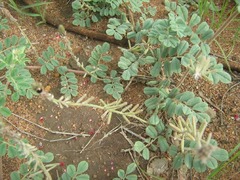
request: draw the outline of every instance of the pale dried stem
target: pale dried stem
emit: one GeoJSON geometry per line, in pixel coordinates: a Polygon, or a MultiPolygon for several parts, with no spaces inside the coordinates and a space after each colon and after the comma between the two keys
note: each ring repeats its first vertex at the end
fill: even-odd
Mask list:
{"type": "Polygon", "coordinates": [[[11,114],[19,118],[20,119],[21,119],[33,125],[38,127],[39,128],[51,133],[56,134],[65,135],[74,136],[78,137],[76,136],[81,136],[85,137],[90,135],[86,134],[80,133],[82,134],[76,133],[71,133],[67,132],[55,131],[44,127],[25,118],[18,115],[14,113],[11,114]]]}
{"type": "MultiPolygon", "coordinates": [[[[137,160],[136,159],[136,153],[137,152],[133,151],[134,155],[132,155],[132,148],[131,149],[123,150],[121,151],[124,152],[128,152],[132,160],[137,166],[137,170],[139,173],[142,179],[146,179],[146,176],[143,175],[140,168],[139,169],[139,164],[137,160]]],[[[127,136],[125,132],[124,132],[122,127],[124,126],[121,126],[121,130],[123,130],[119,133],[123,135],[123,136],[126,140],[131,146],[132,147],[133,147],[134,144],[133,143],[127,136]]]]}
{"type": "Polygon", "coordinates": [[[50,142],[54,142],[65,141],[73,139],[78,136],[75,135],[75,136],[68,137],[70,138],[58,139],[54,139],[52,140],[43,138],[33,134],[20,129],[21,128],[19,128],[10,121],[6,119],[8,118],[3,117],[4,120],[6,121],[18,131],[23,134],[27,135],[28,136],[35,137],[33,138],[39,139],[43,141],[50,142]]]}
{"type": "Polygon", "coordinates": [[[119,125],[117,126],[112,129],[107,133],[99,140],[95,142],[89,147],[87,149],[91,148],[92,147],[97,143],[99,143],[100,144],[103,140],[111,135],[116,132],[121,128],[121,125],[119,125]]]}
{"type": "Polygon", "coordinates": [[[99,128],[94,134],[88,142],[82,149],[79,153],[81,154],[87,147],[95,137],[100,131],[101,130],[103,125],[102,124],[99,128]]]}
{"type": "MultiPolygon", "coordinates": [[[[67,69],[68,72],[72,72],[76,74],[86,75],[85,74],[87,73],[85,71],[75,70],[71,69],[67,69]]],[[[27,69],[39,69],[42,67],[40,66],[26,66],[27,69]]]]}
{"type": "Polygon", "coordinates": [[[121,126],[121,129],[124,130],[132,135],[133,135],[138,138],[144,141],[145,143],[146,139],[132,131],[127,128],[123,126],[121,126]]]}

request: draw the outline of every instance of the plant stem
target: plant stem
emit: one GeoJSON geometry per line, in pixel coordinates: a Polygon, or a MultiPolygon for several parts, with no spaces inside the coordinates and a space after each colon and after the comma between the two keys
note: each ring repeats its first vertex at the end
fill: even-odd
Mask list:
{"type": "Polygon", "coordinates": [[[44,173],[46,177],[46,180],[52,180],[52,178],[50,174],[47,170],[43,163],[38,156],[39,155],[37,155],[34,153],[32,153],[32,156],[37,159],[39,159],[40,166],[44,173]]]}
{"type": "Polygon", "coordinates": [[[235,10],[225,21],[219,28],[214,35],[208,42],[208,44],[211,44],[215,38],[216,39],[222,32],[222,31],[226,29],[233,20],[233,19],[237,17],[238,13],[239,14],[237,10],[235,10]]]}
{"type": "Polygon", "coordinates": [[[62,139],[46,139],[30,133],[20,129],[11,122],[6,119],[8,118],[3,117],[4,119],[16,129],[18,129],[16,130],[23,134],[25,134],[29,136],[33,137],[37,139],[39,139],[43,141],[52,142],[65,141],[70,140],[78,136],[75,136],[77,135],[69,137],[64,139],[60,138],[62,139]]]}
{"type": "Polygon", "coordinates": [[[95,137],[100,131],[102,129],[102,125],[101,125],[91,138],[87,143],[82,149],[79,153],[81,154],[87,147],[95,137]]]}
{"type": "MultiPolygon", "coordinates": [[[[215,176],[225,167],[230,163],[235,160],[235,159],[240,157],[240,151],[238,151],[229,161],[222,163],[218,166],[218,168],[213,171],[208,175],[207,179],[210,180],[215,176]]],[[[231,156],[232,156],[234,152],[240,148],[240,143],[228,154],[231,156]]]]}
{"type": "Polygon", "coordinates": [[[85,107],[89,107],[99,109],[106,111],[110,114],[111,113],[115,113],[121,115],[125,120],[128,119],[127,117],[133,118],[138,120],[142,123],[147,124],[147,121],[135,115],[142,112],[142,109],[140,109],[133,111],[123,112],[122,110],[128,106],[127,104],[123,103],[122,104],[119,100],[109,104],[104,103],[104,101],[103,100],[99,100],[102,102],[102,105],[92,104],[89,102],[91,101],[95,98],[93,97],[91,97],[84,101],[80,98],[77,102],[73,102],[68,99],[63,100],[63,98],[57,99],[55,99],[53,95],[49,93],[46,96],[47,99],[60,106],[60,107],[64,106],[69,107],[67,106],[76,107],[81,107],[81,106],[85,107]]]}
{"type": "MultiPolygon", "coordinates": [[[[68,72],[73,72],[74,73],[83,75],[87,73],[85,71],[75,70],[71,69],[67,69],[68,72]]],[[[27,69],[39,69],[42,67],[40,66],[26,66],[27,69]]]]}
{"type": "Polygon", "coordinates": [[[21,119],[35,126],[37,126],[37,127],[49,132],[55,134],[65,135],[74,136],[81,136],[85,137],[90,135],[86,134],[71,133],[67,132],[55,131],[44,127],[25,118],[22,117],[12,112],[12,116],[13,115],[19,118],[20,119],[21,119]]]}

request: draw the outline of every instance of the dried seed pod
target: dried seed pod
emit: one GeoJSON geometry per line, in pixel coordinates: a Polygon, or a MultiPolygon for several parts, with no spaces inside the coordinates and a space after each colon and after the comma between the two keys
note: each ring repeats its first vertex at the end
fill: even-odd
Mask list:
{"type": "Polygon", "coordinates": [[[59,32],[61,36],[65,36],[66,35],[66,31],[63,25],[60,24],[58,27],[58,32],[59,32]]]}

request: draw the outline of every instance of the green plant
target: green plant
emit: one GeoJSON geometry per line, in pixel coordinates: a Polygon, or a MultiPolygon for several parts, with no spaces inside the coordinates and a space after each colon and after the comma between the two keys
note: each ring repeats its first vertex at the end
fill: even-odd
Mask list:
{"type": "MultiPolygon", "coordinates": [[[[54,156],[52,152],[44,153],[43,151],[39,150],[34,146],[30,145],[25,139],[20,139],[20,135],[11,130],[7,128],[2,124],[0,124],[0,156],[6,155],[10,158],[14,158],[16,157],[24,160],[20,166],[18,171],[13,171],[10,175],[11,180],[30,179],[44,179],[44,177],[49,180],[53,179],[52,178],[49,172],[50,171],[60,165],[62,163],[52,163],[54,156]]],[[[76,179],[89,179],[89,175],[83,174],[88,168],[88,163],[85,161],[81,161],[77,168],[71,164],[67,166],[65,174],[64,172],[60,178],[61,180],[76,179]]]]}
{"type": "Polygon", "coordinates": [[[181,5],[183,5],[187,7],[188,8],[192,7],[191,6],[195,7],[193,9],[197,12],[199,16],[204,17],[202,16],[206,16],[210,14],[210,12],[217,12],[221,10],[215,5],[215,4],[213,0],[202,0],[194,1],[196,0],[191,0],[183,1],[185,0],[180,0],[178,3],[181,5]]]}
{"type": "MultiPolygon", "coordinates": [[[[3,42],[0,42],[0,48],[1,52],[0,59],[0,70],[3,70],[4,74],[1,78],[0,87],[1,98],[0,99],[0,111],[1,115],[7,117],[11,115],[11,111],[5,105],[9,95],[13,101],[18,101],[21,95],[30,98],[39,93],[51,99],[51,96],[42,90],[42,87],[37,84],[31,76],[27,64],[31,60],[27,58],[26,51],[31,48],[31,47],[26,38],[19,38],[15,35],[6,38],[3,42]]],[[[25,160],[20,166],[20,169],[11,173],[10,177],[15,180],[20,179],[43,179],[45,176],[48,180],[52,179],[49,171],[60,165],[60,163],[52,163],[54,157],[51,152],[45,154],[34,146],[30,145],[27,141],[21,139],[18,134],[9,130],[2,124],[0,124],[0,155],[4,156],[6,153],[10,159],[16,157],[25,160]]],[[[67,66],[60,66],[57,59],[66,58],[65,51],[71,50],[71,48],[68,40],[65,44],[60,41],[60,46],[62,50],[58,55],[52,47],[48,47],[37,60],[41,64],[39,73],[44,74],[55,69],[59,72],[62,86],[61,91],[65,96],[64,102],[55,100],[54,102],[60,105],[67,105],[71,96],[75,96],[78,93],[76,84],[77,80],[73,72],[68,72],[67,66]]],[[[93,99],[91,98],[84,100],[85,95],[78,100],[78,102],[86,106],[99,107],[106,111],[103,117],[108,116],[110,121],[113,112],[123,114],[126,120],[128,116],[134,117],[142,111],[136,106],[133,108],[125,103],[118,101],[107,105],[103,100],[101,106],[88,103],[93,99]],[[126,110],[130,109],[133,111],[124,113],[118,110],[119,108],[123,108],[126,110]]],[[[85,160],[79,163],[77,168],[71,164],[67,166],[66,173],[62,174],[61,179],[71,179],[80,178],[89,179],[89,175],[83,174],[88,168],[88,164],[85,160]]],[[[96,56],[106,61],[112,60],[109,56],[102,56],[109,48],[109,44],[105,43],[102,50],[100,45],[92,54],[90,61],[92,64],[97,63],[94,59],[96,56]]],[[[106,91],[111,92],[107,89],[116,89],[116,83],[119,83],[119,78],[114,78],[114,70],[111,75],[111,80],[104,83],[109,83],[113,82],[111,87],[105,87],[106,91]]],[[[6,19],[2,19],[1,29],[4,30],[8,28],[6,19]]],[[[101,75],[101,71],[90,72],[86,70],[86,72],[92,74],[96,73],[96,77],[101,75]]],[[[103,66],[99,65],[100,71],[103,66]]],[[[116,96],[120,96],[117,93],[116,96]]]]}
{"type": "Polygon", "coordinates": [[[136,166],[137,167],[135,163],[130,163],[132,164],[129,164],[126,170],[126,173],[123,169],[119,169],[117,175],[118,173],[118,177],[113,179],[114,180],[126,180],[124,179],[129,180],[137,180],[137,175],[135,174],[130,174],[132,173],[136,170],[136,166]]]}
{"type": "Polygon", "coordinates": [[[90,27],[92,21],[93,22],[97,22],[100,20],[102,16],[113,16],[121,14],[118,8],[120,4],[119,1],[114,1],[96,0],[92,1],[82,0],[76,0],[72,3],[72,7],[74,12],[73,16],[74,18],[73,25],[84,27],[90,27]]]}
{"type": "Polygon", "coordinates": [[[215,169],[208,175],[207,179],[209,180],[215,178],[213,177],[217,177],[217,176],[226,166],[235,161],[236,163],[238,158],[239,160],[240,154],[240,143],[238,144],[234,147],[229,154],[229,160],[227,162],[223,162],[215,169]]]}
{"type": "Polygon", "coordinates": [[[7,38],[2,42],[0,42],[0,49],[1,53],[0,58],[0,70],[5,70],[5,74],[2,78],[0,83],[1,105],[0,109],[1,114],[5,116],[9,116],[10,112],[8,108],[4,107],[4,105],[6,101],[6,97],[11,94],[11,100],[16,101],[21,97],[19,96],[25,96],[28,98],[32,98],[33,95],[37,93],[32,89],[32,84],[34,83],[34,79],[32,78],[30,73],[29,70],[25,69],[26,63],[30,61],[29,60],[26,56],[26,49],[29,48],[29,44],[27,42],[25,38],[18,38],[18,37],[14,35],[12,36],[7,38]]]}
{"type": "MultiPolygon", "coordinates": [[[[223,3],[220,8],[215,6],[213,2],[212,1],[210,6],[212,6],[211,11],[212,12],[206,12],[206,10],[202,11],[203,16],[206,17],[211,15],[212,18],[210,19],[211,25],[210,23],[211,27],[219,28],[220,26],[224,21],[225,18],[226,20],[227,15],[232,14],[235,8],[231,8],[230,10],[229,5],[230,2],[225,0],[224,2],[223,0],[223,3]]],[[[208,7],[204,8],[207,9],[207,8],[208,7]]]]}
{"type": "Polygon", "coordinates": [[[149,120],[150,125],[146,129],[146,133],[149,137],[145,139],[144,143],[140,141],[136,141],[133,148],[136,152],[140,153],[144,159],[149,160],[149,151],[157,151],[158,149],[162,152],[167,152],[173,159],[173,168],[178,169],[184,164],[189,169],[193,168],[199,172],[204,172],[206,169],[206,167],[213,169],[217,168],[218,164],[217,161],[224,161],[228,160],[228,154],[226,150],[218,148],[215,140],[211,138],[211,133],[205,141],[203,138],[204,132],[207,125],[206,121],[201,124],[198,130],[197,126],[197,122],[195,120],[183,119],[182,117],[178,117],[178,119],[174,119],[169,125],[170,126],[165,127],[161,119],[159,119],[157,115],[153,115],[149,120]],[[170,138],[174,143],[169,145],[170,138]],[[176,132],[171,138],[172,131],[176,132]]]}
{"type": "Polygon", "coordinates": [[[9,29],[8,24],[8,20],[6,18],[2,18],[2,16],[0,16],[1,21],[0,24],[0,31],[6,30],[9,29]]]}
{"type": "Polygon", "coordinates": [[[14,9],[14,10],[20,14],[32,17],[37,17],[41,18],[41,21],[36,24],[38,25],[44,23],[46,23],[45,16],[45,9],[44,7],[52,2],[42,2],[38,0],[34,3],[30,5],[25,5],[21,7],[19,5],[18,6],[14,0],[9,0],[9,3],[8,3],[10,7],[14,9]],[[36,13],[30,12],[29,13],[29,9],[31,9],[32,8],[36,10],[36,13]]]}
{"type": "MultiPolygon", "coordinates": [[[[26,38],[22,37],[20,38],[14,35],[6,38],[0,42],[0,67],[1,73],[0,92],[0,112],[1,116],[7,117],[11,115],[11,110],[5,106],[9,95],[12,101],[16,102],[22,96],[30,98],[40,93],[35,89],[39,87],[31,75],[31,74],[27,68],[27,63],[31,61],[27,56],[26,51],[30,49],[31,47],[26,38]]],[[[52,179],[49,171],[60,165],[60,163],[52,163],[54,156],[52,152],[45,153],[39,150],[34,146],[30,145],[25,139],[21,139],[20,135],[4,126],[1,118],[0,125],[0,156],[6,155],[10,158],[17,158],[24,159],[18,171],[12,172],[10,176],[12,180],[29,179],[43,179],[45,176],[48,180],[52,179]]],[[[49,47],[46,51],[44,51],[41,58],[39,56],[38,61],[42,66],[41,71],[43,74],[59,65],[57,60],[54,59],[55,56],[62,59],[62,56],[55,54],[53,48],[49,47]]],[[[8,30],[7,20],[1,17],[1,30],[8,30]]],[[[69,82],[74,83],[72,73],[62,74],[62,77],[67,77],[69,82]]],[[[80,171],[84,172],[85,165],[84,161],[79,163],[78,174],[80,171]]],[[[63,175],[62,179],[66,179],[68,175],[63,175]]],[[[74,96],[75,91],[70,93],[74,96]]],[[[63,83],[63,89],[66,85],[63,83]]],[[[81,175],[81,176],[87,177],[87,175],[81,175]]],[[[66,82],[63,78],[62,82],[66,82]]],[[[69,91],[65,94],[69,93],[69,91]]]]}
{"type": "MultiPolygon", "coordinates": [[[[141,155],[147,161],[150,157],[150,150],[155,151],[168,152],[173,159],[172,164],[175,169],[179,169],[184,164],[190,169],[194,168],[197,172],[203,172],[208,168],[215,169],[218,165],[217,161],[225,161],[229,158],[227,151],[218,147],[216,141],[211,138],[211,133],[205,141],[204,136],[204,131],[210,121],[210,117],[206,112],[208,108],[208,104],[202,101],[201,97],[196,97],[194,93],[189,91],[181,92],[178,86],[171,86],[173,74],[182,74],[182,66],[189,70],[187,72],[193,76],[195,80],[203,78],[215,84],[220,82],[227,83],[231,83],[231,76],[223,70],[223,66],[217,63],[215,58],[210,55],[210,47],[208,43],[214,36],[214,32],[205,21],[201,22],[201,17],[194,12],[190,17],[186,7],[180,6],[173,2],[165,1],[167,11],[169,11],[168,18],[164,19],[154,20],[150,18],[142,17],[133,24],[123,24],[129,20],[121,21],[116,19],[112,19],[112,24],[107,31],[108,34],[115,36],[116,40],[126,37],[130,40],[135,42],[134,47],[129,40],[130,48],[128,49],[121,48],[123,54],[118,61],[118,67],[122,69],[121,78],[126,81],[137,78],[140,70],[148,67],[149,71],[145,76],[151,75],[152,80],[147,82],[147,87],[144,88],[144,93],[148,96],[145,105],[150,116],[146,129],[146,133],[149,137],[143,141],[137,141],[132,148],[141,155]],[[167,112],[165,117],[171,120],[165,125],[159,116],[162,111],[167,112]],[[175,134],[173,138],[176,144],[171,144],[171,137],[175,134]]],[[[102,57],[109,49],[109,45],[104,44],[101,46],[97,46],[91,55],[89,61],[91,65],[84,67],[80,64],[79,65],[86,73],[90,75],[93,82],[107,78],[107,65],[99,63],[102,57]]],[[[78,100],[77,106],[85,105],[78,100]]],[[[75,103],[66,102],[70,107],[75,103]]],[[[110,95],[112,90],[106,90],[110,95]]],[[[120,99],[120,92],[118,96],[113,96],[120,99]]],[[[56,100],[49,98],[51,101],[56,102],[56,100]]],[[[66,101],[57,101],[64,104],[66,101]]],[[[116,77],[116,71],[113,76],[116,77]]],[[[108,60],[111,59],[108,55],[108,60]]]]}
{"type": "Polygon", "coordinates": [[[116,39],[121,39],[125,34],[129,40],[133,39],[136,42],[134,46],[129,49],[122,49],[123,55],[117,65],[123,70],[121,77],[125,80],[129,80],[138,76],[139,69],[144,66],[148,66],[150,70],[149,74],[154,77],[159,79],[147,82],[148,87],[145,87],[144,92],[149,98],[145,102],[148,112],[153,115],[149,119],[150,124],[146,129],[146,133],[149,137],[145,142],[137,141],[134,146],[133,149],[142,155],[144,159],[149,159],[149,146],[155,151],[159,147],[162,152],[168,152],[175,157],[173,160],[173,167],[177,169],[182,166],[185,158],[185,164],[189,168],[194,168],[201,173],[208,167],[213,169],[217,167],[217,160],[225,162],[228,158],[228,153],[224,150],[218,148],[216,142],[209,136],[208,140],[202,140],[204,131],[210,119],[206,112],[208,108],[207,103],[203,102],[200,97],[196,97],[193,92],[180,92],[179,87],[170,88],[171,80],[171,76],[182,72],[181,66],[184,66],[195,79],[204,78],[215,84],[219,82],[228,83],[231,81],[230,75],[223,71],[223,66],[217,63],[214,57],[209,56],[210,50],[207,40],[211,39],[215,35],[206,22],[201,22],[201,18],[195,13],[189,17],[187,8],[183,6],[179,6],[175,3],[166,1],[166,9],[170,12],[167,19],[156,20],[143,18],[136,22],[134,27],[128,28],[124,26],[117,31],[117,27],[121,27],[120,21],[116,21],[115,26],[110,28],[107,33],[115,36],[116,39]],[[180,128],[180,134],[176,141],[180,138],[181,146],[173,145],[169,145],[170,138],[166,135],[175,132],[179,132],[179,128],[172,124],[165,129],[165,126],[158,116],[159,112],[163,110],[167,113],[167,117],[172,118],[174,122],[184,123],[185,126],[178,124],[181,127],[185,127],[189,131],[190,135],[182,135],[186,132],[180,128]],[[198,154],[203,150],[208,152],[206,156],[201,159],[201,154],[198,154]],[[195,130],[200,121],[200,130],[195,130]],[[190,41],[185,41],[187,36],[190,41]],[[188,148],[188,154],[184,151],[188,148]],[[175,119],[177,115],[180,120],[175,119]],[[185,121],[182,116],[187,117],[185,121]],[[157,145],[153,144],[157,141],[157,145]],[[130,29],[130,32],[125,31],[130,29]],[[114,34],[119,32],[119,35],[114,34]]]}
{"type": "MultiPolygon", "coordinates": [[[[77,26],[86,27],[90,27],[92,22],[96,22],[100,21],[103,17],[115,16],[124,18],[126,15],[125,10],[130,11],[134,13],[137,12],[141,13],[142,12],[141,8],[143,7],[143,3],[145,2],[149,2],[149,0],[139,0],[136,4],[136,1],[132,0],[95,0],[91,1],[87,0],[75,0],[72,4],[73,11],[74,11],[73,15],[74,19],[73,21],[73,25],[77,26]]],[[[112,19],[111,21],[110,19],[110,24],[107,26],[111,29],[108,32],[113,35],[113,30],[117,27],[114,27],[118,24],[116,19],[112,19]]],[[[115,37],[117,37],[117,39],[121,39],[119,35],[125,27],[123,26],[126,26],[122,24],[120,25],[122,26],[117,28],[118,33],[114,33],[115,37]]],[[[145,11],[148,12],[154,13],[155,10],[152,8],[145,9],[145,11]]]]}
{"type": "Polygon", "coordinates": [[[53,161],[54,157],[53,153],[49,152],[45,153],[39,150],[34,146],[30,145],[26,140],[22,139],[21,138],[19,134],[5,127],[1,121],[0,128],[0,156],[4,156],[6,153],[9,158],[14,158],[16,157],[21,159],[25,159],[25,161],[20,165],[20,169],[17,171],[12,172],[10,176],[12,180],[19,180],[23,178],[26,179],[30,179],[34,177],[34,179],[43,179],[45,175],[47,179],[51,180],[51,176],[49,172],[52,169],[59,165],[59,163],[50,163],[53,161]]]}
{"type": "MultiPolygon", "coordinates": [[[[148,43],[154,45],[162,45],[153,50],[147,45],[141,47],[148,47],[141,51],[146,54],[149,52],[155,59],[161,59],[149,64],[153,64],[150,74],[155,77],[163,77],[161,81],[151,81],[146,84],[150,85],[144,89],[144,93],[151,97],[144,102],[150,114],[152,114],[149,120],[150,125],[146,128],[146,133],[149,137],[143,142],[137,141],[134,146],[134,150],[141,154],[144,159],[149,159],[149,149],[156,151],[159,148],[161,152],[168,152],[173,158],[173,166],[176,170],[184,164],[189,168],[193,168],[197,171],[202,172],[206,170],[206,167],[213,169],[217,168],[217,160],[225,162],[228,158],[228,154],[225,150],[218,148],[216,142],[212,140],[210,134],[207,140],[202,140],[204,131],[210,119],[206,112],[209,106],[198,97],[195,97],[194,93],[186,91],[181,93],[178,87],[170,88],[171,80],[171,76],[175,73],[181,73],[181,65],[189,69],[189,73],[193,75],[196,80],[203,77],[215,84],[219,82],[229,83],[231,78],[227,73],[223,71],[222,65],[216,63],[215,59],[209,56],[210,50],[207,40],[213,36],[213,32],[209,27],[206,22],[200,22],[200,17],[194,13],[189,19],[187,9],[183,6],[178,6],[174,3],[166,2],[166,7],[169,12],[169,18],[155,21],[149,19],[147,23],[143,23],[143,27],[148,27],[148,33],[144,32],[148,39],[148,43]],[[172,119],[168,126],[164,125],[162,120],[158,116],[160,110],[164,110],[168,118],[172,119]],[[169,144],[170,138],[174,131],[175,136],[173,138],[177,144],[169,144]],[[185,37],[189,37],[190,41],[186,42],[185,37]],[[200,121],[199,131],[196,129],[200,121]],[[201,152],[206,152],[204,157],[201,152]]],[[[130,32],[131,37],[136,37],[136,33],[130,32]]],[[[138,60],[133,60],[130,64],[136,63],[138,60]]],[[[135,40],[139,43],[139,38],[135,40]]],[[[130,59],[130,55],[129,57],[125,59],[130,59]]]]}
{"type": "Polygon", "coordinates": [[[88,166],[88,162],[84,161],[82,161],[78,164],[77,168],[72,164],[68,165],[66,169],[66,172],[62,174],[61,178],[60,178],[61,180],[76,179],[82,179],[86,180],[90,179],[89,175],[87,174],[83,174],[86,170],[87,172],[88,166]]]}
{"type": "Polygon", "coordinates": [[[110,20],[109,18],[109,22],[107,26],[109,28],[106,30],[106,34],[111,35],[109,36],[114,36],[114,38],[118,40],[122,40],[123,39],[123,35],[125,35],[127,30],[129,29],[129,27],[127,23],[122,23],[120,19],[115,18],[111,18],[110,20]]]}

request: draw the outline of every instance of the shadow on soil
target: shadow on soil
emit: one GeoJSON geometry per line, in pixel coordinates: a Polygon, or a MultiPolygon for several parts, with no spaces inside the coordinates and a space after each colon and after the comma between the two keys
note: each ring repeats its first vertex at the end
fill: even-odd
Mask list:
{"type": "MultiPolygon", "coordinates": [[[[104,124],[100,116],[96,110],[89,108],[82,107],[80,108],[65,108],[61,109],[52,103],[47,103],[43,105],[45,110],[37,115],[36,119],[44,118],[44,126],[55,131],[59,131],[77,133],[84,133],[90,136],[86,137],[79,137],[69,140],[65,140],[53,142],[41,142],[43,152],[52,152],[55,156],[55,162],[64,162],[65,166],[64,168],[60,168],[52,171],[53,179],[57,179],[57,174],[62,174],[68,164],[72,164],[77,165],[80,161],[85,160],[89,162],[89,168],[87,172],[90,176],[91,179],[111,179],[117,176],[117,169],[124,169],[132,162],[128,154],[120,152],[122,151],[120,150],[129,148],[129,144],[117,130],[117,132],[109,133],[109,131],[113,130],[121,124],[120,120],[115,116],[112,120],[111,124],[109,125],[104,124]]],[[[44,138],[51,140],[56,139],[66,139],[71,136],[62,135],[58,135],[50,133],[46,133],[44,138]]]]}

